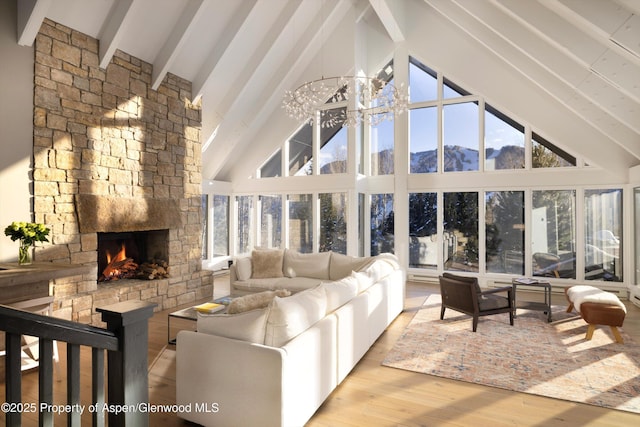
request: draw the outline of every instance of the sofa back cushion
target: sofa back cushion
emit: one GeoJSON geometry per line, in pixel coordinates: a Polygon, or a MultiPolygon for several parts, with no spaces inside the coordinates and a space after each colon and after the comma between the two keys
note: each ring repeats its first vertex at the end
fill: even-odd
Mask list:
{"type": "Polygon", "coordinates": [[[284,251],[277,249],[262,249],[260,250],[253,250],[251,256],[252,278],[270,278],[283,277],[283,263],[284,251]]]}
{"type": "Polygon", "coordinates": [[[237,314],[212,314],[212,315],[197,313],[197,332],[204,333],[260,344],[264,343],[266,324],[269,311],[268,308],[263,308],[244,312],[237,314]]]}
{"type": "Polygon", "coordinates": [[[280,347],[307,329],[321,319],[326,315],[327,301],[325,289],[320,285],[285,298],[275,297],[269,306],[269,315],[267,319],[264,343],[266,345],[280,347]]]}
{"type": "Polygon", "coordinates": [[[354,271],[359,271],[371,262],[372,258],[370,257],[357,257],[340,254],[332,251],[329,270],[329,276],[330,280],[338,280],[348,276],[354,271]]]}
{"type": "Polygon", "coordinates": [[[247,256],[243,256],[245,257],[240,257],[236,259],[235,263],[236,267],[236,275],[237,279],[241,281],[245,281],[251,278],[252,272],[251,258],[247,256]]]}
{"type": "Polygon", "coordinates": [[[327,313],[330,313],[337,309],[355,297],[358,292],[358,280],[354,272],[353,274],[336,281],[326,282],[320,285],[325,289],[327,301],[327,313]]]}
{"type": "Polygon", "coordinates": [[[284,272],[287,277],[303,277],[321,279],[329,279],[329,264],[331,257],[331,252],[311,253],[300,253],[294,250],[287,249],[284,256],[284,272]]]}

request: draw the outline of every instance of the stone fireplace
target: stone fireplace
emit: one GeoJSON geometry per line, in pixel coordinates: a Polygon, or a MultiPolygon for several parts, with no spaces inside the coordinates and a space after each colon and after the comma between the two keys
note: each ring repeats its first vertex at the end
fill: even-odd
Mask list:
{"type": "Polygon", "coordinates": [[[158,309],[166,309],[212,295],[212,274],[201,269],[201,180],[200,107],[191,103],[191,82],[169,74],[157,89],[151,88],[153,66],[118,50],[106,69],[99,68],[98,40],[46,19],[36,39],[35,48],[33,193],[35,220],[51,227],[51,244],[36,250],[35,260],[89,265],[92,269],[88,275],[53,281],[54,315],[76,321],[99,323],[94,307],[130,299],[146,300],[158,303],[158,309]],[[138,264],[160,255],[170,264],[170,276],[154,280],[99,280],[104,268],[106,252],[124,243],[138,264]]]}

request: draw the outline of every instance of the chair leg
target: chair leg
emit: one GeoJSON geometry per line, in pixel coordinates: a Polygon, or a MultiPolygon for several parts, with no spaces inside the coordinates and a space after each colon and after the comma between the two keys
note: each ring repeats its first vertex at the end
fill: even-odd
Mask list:
{"type": "Polygon", "coordinates": [[[473,329],[472,327],[473,332],[476,332],[477,330],[478,320],[478,316],[473,316],[473,329]]]}
{"type": "Polygon", "coordinates": [[[509,310],[510,324],[512,327],[514,324],[514,312],[512,309],[510,312],[509,310]]]}
{"type": "Polygon", "coordinates": [[[573,311],[574,305],[571,301],[568,306],[566,311],[567,313],[571,313],[573,311]]]}
{"type": "Polygon", "coordinates": [[[443,320],[444,319],[445,307],[444,305],[441,307],[440,320],[443,320]]]}

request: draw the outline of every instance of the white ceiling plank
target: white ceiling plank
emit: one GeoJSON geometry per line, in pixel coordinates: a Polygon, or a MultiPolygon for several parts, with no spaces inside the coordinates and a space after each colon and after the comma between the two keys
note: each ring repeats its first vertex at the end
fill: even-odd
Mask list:
{"type": "Polygon", "coordinates": [[[202,14],[205,8],[205,4],[204,0],[190,0],[185,8],[177,23],[159,53],[153,65],[152,85],[152,89],[157,90],[171,66],[176,59],[179,52],[192,31],[195,23],[202,14]]]}
{"type": "Polygon", "coordinates": [[[588,1],[564,0],[565,1],[549,0],[539,0],[539,2],[568,21],[568,23],[580,29],[591,36],[595,38],[606,47],[616,52],[637,66],[640,66],[640,56],[637,56],[630,51],[626,49],[614,40],[611,36],[633,15],[630,11],[617,4],[608,0],[588,1]]]}
{"type": "Polygon", "coordinates": [[[402,14],[403,8],[397,6],[403,4],[400,2],[393,2],[395,11],[392,11],[388,0],[369,0],[370,3],[386,30],[392,40],[397,43],[405,41],[405,36],[402,30],[403,26],[402,21],[404,21],[402,14]]]}
{"type": "Polygon", "coordinates": [[[23,0],[17,2],[18,9],[17,12],[18,16],[17,23],[17,32],[18,44],[22,46],[32,46],[43,22],[46,17],[52,3],[52,0],[23,0]]]}
{"type": "Polygon", "coordinates": [[[194,101],[198,100],[202,97],[203,91],[206,85],[217,65],[220,59],[224,54],[233,40],[238,34],[244,23],[256,5],[257,0],[244,0],[239,8],[227,24],[224,31],[222,33],[222,37],[211,52],[207,56],[206,60],[193,82],[193,93],[194,101]]]}
{"type": "Polygon", "coordinates": [[[122,0],[115,3],[114,7],[105,23],[103,32],[100,38],[100,62],[99,66],[104,69],[108,66],[119,44],[120,39],[123,35],[128,20],[132,19],[132,15],[131,11],[134,3],[133,0],[122,0]]]}

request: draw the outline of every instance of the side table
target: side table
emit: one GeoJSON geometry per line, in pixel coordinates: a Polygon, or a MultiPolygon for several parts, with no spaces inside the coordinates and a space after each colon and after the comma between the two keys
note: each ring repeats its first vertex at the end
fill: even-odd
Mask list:
{"type": "Polygon", "coordinates": [[[541,311],[548,315],[547,316],[548,323],[552,321],[551,302],[551,286],[550,282],[527,278],[517,278],[512,279],[514,315],[515,318],[517,308],[522,308],[541,311]],[[544,302],[524,301],[517,302],[517,286],[522,286],[543,288],[544,296],[544,302]]]}

